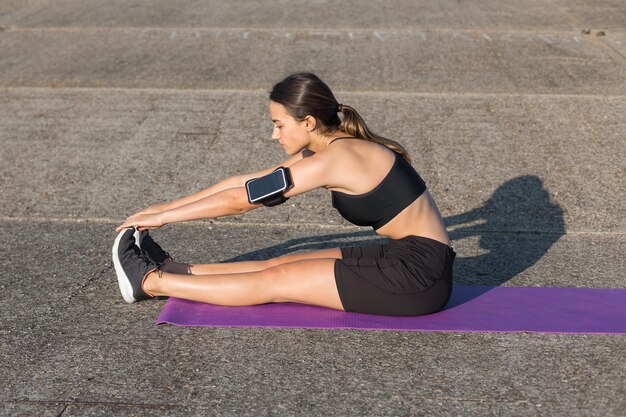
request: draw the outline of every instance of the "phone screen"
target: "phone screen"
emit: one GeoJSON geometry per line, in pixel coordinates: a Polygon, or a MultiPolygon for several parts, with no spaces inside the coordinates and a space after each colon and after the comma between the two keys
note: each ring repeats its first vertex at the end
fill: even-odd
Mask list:
{"type": "Polygon", "coordinates": [[[251,202],[254,202],[263,199],[263,198],[281,191],[285,190],[287,186],[284,174],[282,170],[278,170],[268,175],[251,181],[247,185],[248,196],[251,202]]]}

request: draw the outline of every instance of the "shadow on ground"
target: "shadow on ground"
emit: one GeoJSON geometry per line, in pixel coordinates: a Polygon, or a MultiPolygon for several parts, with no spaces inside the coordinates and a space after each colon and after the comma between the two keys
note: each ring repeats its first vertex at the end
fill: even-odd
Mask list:
{"type": "MultiPolygon", "coordinates": [[[[565,232],[565,228],[562,207],[550,201],[550,196],[539,177],[528,175],[512,179],[500,185],[483,206],[462,214],[446,217],[444,220],[448,228],[455,227],[449,235],[454,243],[464,239],[478,239],[478,248],[481,253],[473,256],[457,256],[455,263],[455,284],[498,286],[526,270],[536,263],[565,232]]],[[[265,259],[293,252],[316,250],[344,246],[383,243],[388,239],[378,237],[370,231],[361,231],[341,234],[320,235],[304,238],[291,239],[283,243],[243,254],[229,259],[224,262],[265,259]]]]}

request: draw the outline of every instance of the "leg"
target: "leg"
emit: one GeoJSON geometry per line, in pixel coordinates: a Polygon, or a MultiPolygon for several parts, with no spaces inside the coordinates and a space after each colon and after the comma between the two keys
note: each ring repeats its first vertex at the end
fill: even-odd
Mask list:
{"type": "Polygon", "coordinates": [[[162,271],[176,274],[195,275],[222,274],[226,274],[250,272],[264,270],[276,266],[301,260],[310,259],[325,259],[330,258],[337,259],[341,259],[341,250],[338,248],[334,248],[308,252],[285,255],[267,260],[257,261],[249,261],[233,262],[210,264],[189,264],[179,263],[172,261],[166,261],[161,268],[162,271]]]}
{"type": "Polygon", "coordinates": [[[272,302],[297,302],[328,307],[343,310],[335,282],[334,267],[335,259],[305,259],[282,264],[259,271],[236,273],[189,276],[163,272],[160,279],[155,272],[148,274],[143,283],[144,290],[153,295],[163,295],[220,305],[240,306],[261,304],[272,302]]]}

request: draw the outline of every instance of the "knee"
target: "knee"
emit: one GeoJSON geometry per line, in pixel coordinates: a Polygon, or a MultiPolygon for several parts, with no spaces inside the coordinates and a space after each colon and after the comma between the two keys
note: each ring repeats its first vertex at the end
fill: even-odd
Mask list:
{"type": "Polygon", "coordinates": [[[272,285],[277,284],[281,277],[285,276],[285,267],[283,264],[270,262],[267,268],[261,270],[262,278],[268,285],[272,285]]]}
{"type": "Polygon", "coordinates": [[[284,290],[283,286],[286,269],[284,265],[280,264],[276,264],[267,268],[260,272],[261,276],[262,287],[266,295],[270,302],[281,302],[286,301],[283,295],[284,290]]]}
{"type": "Polygon", "coordinates": [[[277,257],[268,259],[264,261],[263,260],[265,269],[274,268],[289,262],[288,257],[288,255],[284,255],[277,257]]]}

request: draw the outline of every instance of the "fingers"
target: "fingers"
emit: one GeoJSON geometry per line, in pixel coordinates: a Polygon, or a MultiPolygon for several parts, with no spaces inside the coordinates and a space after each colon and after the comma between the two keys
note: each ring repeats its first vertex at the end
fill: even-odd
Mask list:
{"type": "Polygon", "coordinates": [[[134,219],[127,219],[126,221],[116,228],[116,232],[120,232],[122,230],[126,228],[134,227],[140,231],[151,229],[155,229],[160,227],[163,225],[160,223],[154,223],[153,219],[141,218],[134,219]]]}
{"type": "Polygon", "coordinates": [[[130,226],[125,223],[119,226],[115,229],[118,233],[123,230],[127,228],[132,227],[130,226]]]}
{"type": "Polygon", "coordinates": [[[141,211],[132,215],[125,220],[121,225],[116,228],[116,231],[119,232],[125,228],[134,227],[140,231],[159,228],[164,224],[162,217],[159,213],[149,213],[147,208],[141,211]]]}
{"type": "Polygon", "coordinates": [[[118,232],[118,233],[122,230],[126,228],[134,227],[138,226],[138,221],[134,219],[130,219],[130,218],[126,220],[126,221],[116,228],[116,232],[118,232]]]}

